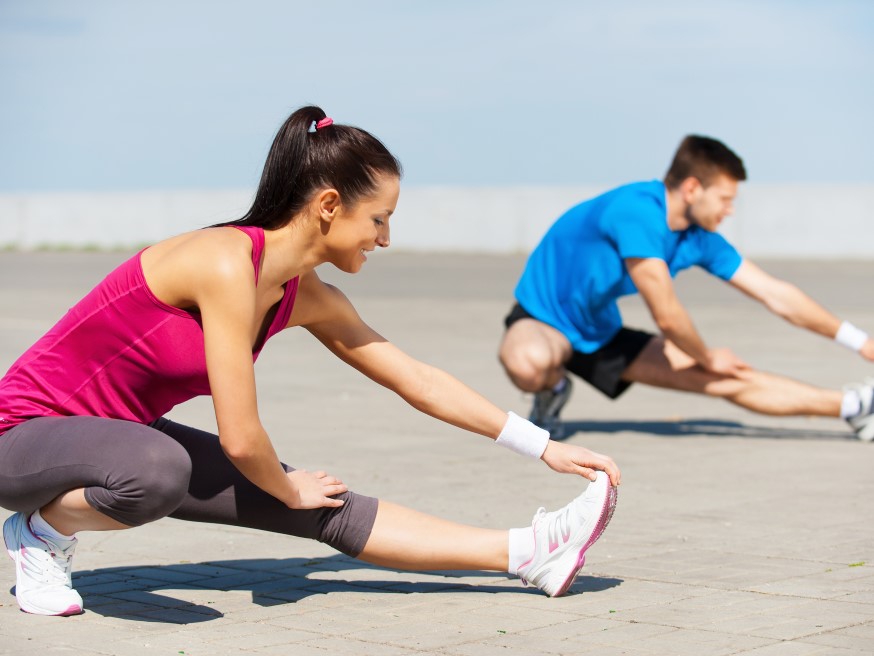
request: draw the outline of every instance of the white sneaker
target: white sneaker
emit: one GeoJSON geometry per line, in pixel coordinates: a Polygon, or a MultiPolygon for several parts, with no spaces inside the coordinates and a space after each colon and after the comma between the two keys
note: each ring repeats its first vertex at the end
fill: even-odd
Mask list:
{"type": "Polygon", "coordinates": [[[860,440],[868,442],[874,441],[874,378],[867,378],[863,383],[850,385],[846,388],[856,391],[861,401],[861,409],[860,413],[847,419],[848,422],[853,429],[860,440]]]}
{"type": "Polygon", "coordinates": [[[612,486],[606,473],[598,471],[596,481],[590,483],[584,492],[561,510],[548,513],[542,507],[536,512],[532,523],[534,532],[535,548],[532,558],[526,563],[519,567],[516,573],[526,583],[530,583],[538,587],[551,597],[561,596],[570,588],[584,564],[586,552],[602,534],[613,514],[617,497],[617,489],[612,486]]]}
{"type": "Polygon", "coordinates": [[[65,547],[35,535],[30,527],[28,514],[16,513],[7,519],[3,526],[3,535],[7,550],[16,567],[16,598],[22,611],[43,615],[64,616],[82,613],[84,605],[81,597],[72,587],[71,572],[72,558],[76,545],[76,538],[65,547]]]}

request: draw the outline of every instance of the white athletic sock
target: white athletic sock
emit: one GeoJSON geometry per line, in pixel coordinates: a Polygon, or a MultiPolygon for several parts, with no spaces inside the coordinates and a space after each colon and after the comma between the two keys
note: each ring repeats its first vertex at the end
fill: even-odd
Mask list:
{"type": "Polygon", "coordinates": [[[37,509],[31,516],[29,521],[31,529],[36,536],[47,538],[53,542],[60,543],[68,543],[74,541],[76,536],[71,536],[63,535],[46,522],[37,509]]]}
{"type": "Polygon", "coordinates": [[[845,391],[841,402],[840,417],[843,419],[851,418],[859,414],[862,410],[862,400],[857,390],[853,389],[845,391]]]}
{"type": "Polygon", "coordinates": [[[516,575],[520,567],[530,561],[534,554],[535,545],[534,530],[532,526],[524,528],[510,529],[509,534],[509,557],[508,572],[512,574],[516,575]]]}

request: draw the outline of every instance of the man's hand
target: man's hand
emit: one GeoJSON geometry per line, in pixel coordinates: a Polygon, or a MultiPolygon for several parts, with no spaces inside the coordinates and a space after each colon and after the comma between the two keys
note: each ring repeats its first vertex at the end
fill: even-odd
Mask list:
{"type": "Polygon", "coordinates": [[[560,442],[550,441],[541,458],[550,468],[559,473],[568,473],[580,475],[592,481],[596,479],[596,471],[600,470],[607,473],[613,486],[619,485],[622,476],[619,469],[612,459],[608,456],[596,453],[580,446],[560,442]]]}
{"type": "Polygon", "coordinates": [[[707,364],[703,366],[709,371],[716,374],[740,378],[751,368],[748,364],[739,358],[730,350],[726,348],[708,349],[708,357],[707,364]]]}
{"type": "Polygon", "coordinates": [[[869,361],[874,362],[874,339],[870,338],[869,337],[859,352],[862,357],[869,361]]]}

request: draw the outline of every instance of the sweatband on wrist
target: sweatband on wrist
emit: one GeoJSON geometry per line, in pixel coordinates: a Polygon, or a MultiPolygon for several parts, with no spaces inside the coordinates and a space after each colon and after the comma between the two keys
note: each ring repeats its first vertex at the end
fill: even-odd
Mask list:
{"type": "Polygon", "coordinates": [[[512,412],[509,412],[507,421],[496,441],[497,444],[522,455],[538,459],[542,456],[546,449],[550,438],[549,432],[535,425],[512,412]]]}
{"type": "Polygon", "coordinates": [[[856,352],[860,351],[867,341],[870,336],[866,333],[847,321],[843,321],[834,339],[838,343],[856,352]]]}

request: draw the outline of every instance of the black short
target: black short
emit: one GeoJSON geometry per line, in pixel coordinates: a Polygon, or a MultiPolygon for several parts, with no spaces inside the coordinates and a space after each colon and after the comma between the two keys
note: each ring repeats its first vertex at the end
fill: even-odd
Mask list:
{"type": "MultiPolygon", "coordinates": [[[[622,327],[610,342],[593,353],[585,353],[574,350],[570,358],[565,364],[565,368],[586,381],[611,399],[617,398],[632,385],[621,378],[623,373],[655,335],[649,332],[622,327]]],[[[535,318],[516,302],[503,322],[507,328],[517,321],[524,318],[535,318]]]]}

